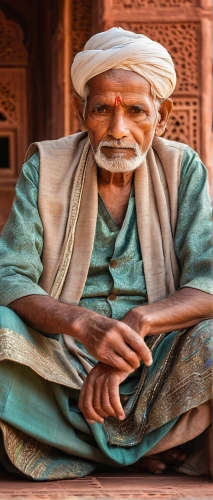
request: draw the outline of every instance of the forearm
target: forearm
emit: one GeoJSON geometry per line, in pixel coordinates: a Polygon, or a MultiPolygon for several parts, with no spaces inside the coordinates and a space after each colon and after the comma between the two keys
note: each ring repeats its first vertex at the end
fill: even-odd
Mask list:
{"type": "Polygon", "coordinates": [[[187,328],[209,318],[213,318],[213,296],[199,290],[187,287],[176,292],[171,296],[158,302],[148,305],[139,307],[134,310],[139,319],[138,327],[138,331],[141,331],[143,336],[164,333],[176,330],[187,328]]]}
{"type": "Polygon", "coordinates": [[[71,335],[82,342],[82,337],[80,329],[75,328],[75,324],[79,317],[90,312],[78,306],[62,303],[49,296],[43,295],[29,295],[16,300],[10,303],[8,307],[18,314],[27,324],[41,332],[48,334],[64,334],[71,335]]]}
{"type": "Polygon", "coordinates": [[[122,322],[102,316],[90,310],[79,306],[62,303],[46,295],[30,295],[15,300],[9,304],[9,307],[21,317],[24,321],[37,330],[46,334],[64,334],[69,335],[81,342],[92,356],[103,363],[114,367],[128,373],[137,368],[140,364],[140,359],[149,366],[152,361],[152,356],[145,342],[140,338],[138,334],[122,322]]]}

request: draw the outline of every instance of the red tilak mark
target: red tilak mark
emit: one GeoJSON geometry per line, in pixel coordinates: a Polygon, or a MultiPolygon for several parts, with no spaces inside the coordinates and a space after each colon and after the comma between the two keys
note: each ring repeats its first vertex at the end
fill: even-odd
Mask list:
{"type": "Polygon", "coordinates": [[[119,105],[120,103],[121,105],[121,100],[119,96],[116,96],[114,104],[115,107],[119,105]]]}

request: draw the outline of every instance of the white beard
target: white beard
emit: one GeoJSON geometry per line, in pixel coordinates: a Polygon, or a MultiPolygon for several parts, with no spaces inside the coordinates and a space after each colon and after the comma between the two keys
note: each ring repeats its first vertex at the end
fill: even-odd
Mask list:
{"type": "Polygon", "coordinates": [[[117,141],[101,141],[98,146],[97,150],[94,154],[95,160],[98,166],[110,172],[114,173],[119,172],[124,172],[122,173],[133,171],[140,167],[146,156],[152,141],[150,143],[148,147],[143,153],[138,143],[132,144],[128,142],[123,142],[119,144],[117,141]],[[123,156],[112,159],[107,158],[101,151],[101,147],[111,147],[115,148],[119,150],[124,148],[133,150],[135,154],[134,154],[133,158],[128,159],[124,159],[123,156]]]}

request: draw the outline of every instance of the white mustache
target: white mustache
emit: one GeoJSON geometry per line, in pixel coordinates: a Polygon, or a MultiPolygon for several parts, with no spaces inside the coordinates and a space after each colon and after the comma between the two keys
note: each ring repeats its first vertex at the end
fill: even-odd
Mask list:
{"type": "Polygon", "coordinates": [[[104,147],[114,148],[119,149],[131,149],[135,151],[135,152],[138,151],[138,147],[140,150],[140,146],[137,143],[133,144],[129,142],[124,142],[120,143],[115,141],[101,141],[98,146],[97,151],[104,147]]]}
{"type": "Polygon", "coordinates": [[[95,153],[95,158],[96,162],[99,167],[112,172],[125,172],[132,171],[139,167],[145,159],[148,148],[144,153],[142,149],[137,142],[133,143],[126,141],[110,140],[112,141],[100,141],[97,149],[95,153]],[[119,159],[119,152],[116,158],[111,157],[111,158],[106,157],[102,150],[103,147],[114,148],[118,150],[120,149],[133,150],[134,154],[132,158],[128,159],[124,159],[122,154],[119,159]]]}

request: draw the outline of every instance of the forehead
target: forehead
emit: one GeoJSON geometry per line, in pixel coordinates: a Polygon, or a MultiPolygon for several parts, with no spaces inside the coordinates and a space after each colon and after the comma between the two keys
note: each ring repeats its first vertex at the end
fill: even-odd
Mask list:
{"type": "Polygon", "coordinates": [[[96,76],[88,81],[87,85],[89,89],[89,94],[90,98],[103,95],[106,96],[115,96],[116,94],[131,97],[144,97],[153,99],[151,92],[151,87],[148,81],[143,77],[134,72],[130,71],[122,70],[111,70],[96,76]]]}

